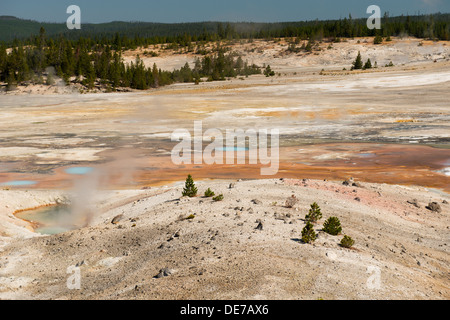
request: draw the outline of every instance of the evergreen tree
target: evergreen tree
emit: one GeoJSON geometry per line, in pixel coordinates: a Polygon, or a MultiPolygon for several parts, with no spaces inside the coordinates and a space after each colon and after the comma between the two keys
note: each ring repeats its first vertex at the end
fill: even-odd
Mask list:
{"type": "Polygon", "coordinates": [[[216,196],[215,195],[215,193],[209,188],[205,191],[204,196],[209,198],[210,197],[216,196]]]}
{"type": "Polygon", "coordinates": [[[341,233],[342,229],[340,221],[337,217],[329,217],[325,222],[323,227],[323,231],[329,234],[333,235],[337,235],[341,233]]]}
{"type": "Polygon", "coordinates": [[[275,75],[275,72],[271,69],[270,65],[268,65],[265,70],[264,73],[265,76],[267,77],[271,77],[275,75]]]}
{"type": "Polygon", "coordinates": [[[347,248],[351,248],[354,244],[355,242],[350,236],[344,235],[344,236],[340,243],[341,246],[347,248]]]}
{"type": "Polygon", "coordinates": [[[305,219],[305,221],[309,222],[314,223],[321,219],[322,218],[322,214],[320,208],[316,202],[312,203],[314,204],[311,204],[309,212],[306,216],[305,219]]]}
{"type": "Polygon", "coordinates": [[[363,68],[363,64],[360,52],[359,51],[356,59],[354,62],[351,70],[358,70],[363,68]]]}
{"type": "Polygon", "coordinates": [[[368,59],[366,63],[364,65],[363,69],[370,69],[372,68],[372,64],[370,59],[368,59]]]}
{"type": "Polygon", "coordinates": [[[0,46],[0,81],[5,81],[7,76],[7,61],[8,57],[6,45],[3,42],[0,46]]]}
{"type": "Polygon", "coordinates": [[[306,226],[303,228],[302,233],[302,241],[305,243],[310,243],[315,241],[317,236],[314,230],[313,225],[309,222],[307,222],[306,226]]]}
{"type": "Polygon", "coordinates": [[[159,72],[156,63],[154,63],[152,68],[153,80],[153,87],[157,88],[157,86],[158,88],[160,83],[159,76],[159,72]]]}
{"type": "Polygon", "coordinates": [[[12,90],[16,87],[17,83],[15,75],[13,71],[11,70],[9,70],[7,76],[6,75],[7,91],[12,90]]]}

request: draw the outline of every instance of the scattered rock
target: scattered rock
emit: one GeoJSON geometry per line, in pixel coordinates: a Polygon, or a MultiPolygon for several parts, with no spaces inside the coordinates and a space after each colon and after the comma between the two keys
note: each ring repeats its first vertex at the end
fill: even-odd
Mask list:
{"type": "Polygon", "coordinates": [[[236,188],[235,187],[235,183],[230,183],[229,188],[230,189],[236,188]]]}
{"type": "Polygon", "coordinates": [[[153,277],[156,278],[161,278],[169,276],[173,274],[173,270],[168,268],[164,268],[159,271],[159,273],[155,276],[153,277]]]}
{"type": "Polygon", "coordinates": [[[426,209],[427,209],[434,212],[440,213],[442,210],[440,206],[437,202],[431,202],[427,207],[426,205],[426,209]]]}
{"type": "Polygon", "coordinates": [[[255,199],[251,200],[252,203],[256,205],[262,205],[262,201],[261,201],[257,199],[255,199]]]}
{"type": "Polygon", "coordinates": [[[411,204],[418,208],[420,208],[420,204],[419,206],[418,201],[417,199],[411,199],[413,200],[408,200],[407,203],[411,204]]]}
{"type": "Polygon", "coordinates": [[[345,180],[345,182],[344,180],[342,184],[345,186],[350,186],[352,182],[349,180],[345,180]]]}
{"type": "Polygon", "coordinates": [[[362,188],[362,185],[358,182],[354,182],[353,181],[352,186],[360,188],[362,188]]]}
{"type": "Polygon", "coordinates": [[[442,203],[444,204],[448,204],[448,201],[447,200],[443,200],[442,203]]]}
{"type": "Polygon", "coordinates": [[[254,229],[259,230],[261,230],[259,231],[263,230],[263,225],[261,221],[259,221],[257,227],[254,229]]]}
{"type": "Polygon", "coordinates": [[[362,200],[358,197],[357,197],[353,200],[360,202],[362,200]]]}
{"type": "Polygon", "coordinates": [[[116,216],[112,219],[111,223],[114,224],[118,224],[123,218],[123,214],[121,214],[116,216]]]}

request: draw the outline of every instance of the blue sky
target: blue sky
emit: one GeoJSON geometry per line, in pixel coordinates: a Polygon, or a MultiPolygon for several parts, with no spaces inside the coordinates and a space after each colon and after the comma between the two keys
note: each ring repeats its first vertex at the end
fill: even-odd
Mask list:
{"type": "Polygon", "coordinates": [[[165,22],[226,21],[246,21],[263,22],[292,21],[322,19],[337,19],[345,17],[350,13],[354,17],[368,17],[366,10],[368,6],[374,4],[380,6],[383,13],[387,11],[392,15],[444,12],[450,13],[450,0],[291,0],[157,0],[26,0],[0,0],[0,15],[12,15],[17,17],[45,22],[65,22],[69,15],[65,12],[68,6],[74,4],[81,8],[82,23],[97,23],[113,21],[132,21],[165,22]]]}

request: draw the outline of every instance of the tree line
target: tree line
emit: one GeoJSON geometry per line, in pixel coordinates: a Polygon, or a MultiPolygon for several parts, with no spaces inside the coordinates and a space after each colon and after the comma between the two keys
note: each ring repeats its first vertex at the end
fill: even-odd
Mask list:
{"type": "MultiPolygon", "coordinates": [[[[121,50],[115,50],[114,45],[96,43],[89,39],[81,38],[76,41],[71,41],[61,37],[57,39],[47,39],[45,29],[41,27],[40,34],[31,46],[19,43],[7,52],[7,47],[4,43],[0,45],[0,82],[6,82],[8,87],[29,81],[36,83],[44,83],[43,76],[49,67],[55,70],[55,74],[62,78],[67,83],[80,83],[91,90],[97,84],[112,90],[122,87],[143,90],[167,85],[177,82],[192,82],[199,83],[202,78],[212,81],[235,77],[262,73],[261,68],[255,65],[250,65],[237,53],[229,52],[227,48],[217,46],[212,54],[206,55],[201,59],[197,58],[192,69],[187,62],[182,68],[171,71],[164,71],[158,68],[156,64],[151,67],[146,67],[142,59],[138,55],[135,60],[128,64],[124,62],[121,50]]],[[[48,74],[46,82],[52,82],[51,74],[48,74]]]]}
{"type": "Polygon", "coordinates": [[[55,39],[61,36],[69,40],[77,40],[81,38],[90,38],[93,42],[118,48],[130,49],[147,45],[159,44],[176,43],[182,46],[186,46],[193,42],[213,42],[221,40],[258,39],[266,39],[292,37],[299,37],[304,40],[322,38],[345,38],[375,36],[379,34],[384,37],[401,35],[442,40],[450,40],[450,13],[439,13],[427,15],[401,16],[391,17],[386,12],[382,20],[382,30],[371,30],[367,27],[365,18],[355,19],[350,15],[342,19],[334,20],[264,23],[242,22],[225,23],[219,22],[179,23],[172,24],[137,22],[115,22],[99,24],[83,24],[82,30],[76,30],[68,31],[65,24],[42,23],[10,17],[0,17],[0,40],[6,40],[10,46],[15,38],[28,43],[33,42],[41,26],[50,31],[48,36],[55,39]]]}
{"type": "MultiPolygon", "coordinates": [[[[100,27],[91,24],[84,33],[66,33],[48,36],[44,27],[40,28],[39,34],[21,40],[17,38],[10,42],[0,42],[0,81],[7,83],[9,87],[26,81],[43,82],[43,75],[48,67],[54,68],[56,74],[67,83],[71,82],[80,83],[90,89],[99,84],[113,90],[122,87],[137,89],[144,89],[162,86],[177,82],[200,82],[203,77],[210,81],[223,80],[227,78],[262,73],[261,67],[247,64],[239,55],[219,45],[211,50],[204,49],[207,43],[229,40],[278,39],[282,37],[295,38],[297,42],[304,40],[309,40],[299,49],[294,42],[287,49],[295,52],[299,50],[311,51],[314,43],[325,38],[335,42],[343,38],[374,36],[378,42],[384,37],[389,40],[391,36],[408,35],[423,38],[449,40],[450,14],[391,17],[386,13],[382,20],[382,30],[369,30],[366,25],[366,19],[354,19],[350,16],[339,20],[278,23],[201,23],[168,25],[164,24],[130,23],[119,22],[100,27]],[[164,71],[155,66],[146,67],[139,56],[130,64],[125,63],[122,56],[123,51],[140,47],[147,48],[151,45],[160,45],[164,48],[204,55],[202,59],[198,58],[192,67],[187,64],[178,70],[164,71]],[[115,30],[117,24],[121,31],[112,33],[107,30],[115,30]],[[181,25],[185,28],[185,32],[179,34],[181,25]],[[151,36],[145,31],[151,27],[151,36]],[[100,28],[100,33],[95,29],[100,28]]],[[[263,74],[272,76],[274,71],[266,69],[263,74]]],[[[51,83],[52,79],[47,77],[46,81],[51,83]]],[[[14,19],[8,22],[19,23],[14,19]]],[[[6,21],[0,19],[0,25],[6,21]]],[[[153,51],[148,54],[157,55],[153,51]]]]}

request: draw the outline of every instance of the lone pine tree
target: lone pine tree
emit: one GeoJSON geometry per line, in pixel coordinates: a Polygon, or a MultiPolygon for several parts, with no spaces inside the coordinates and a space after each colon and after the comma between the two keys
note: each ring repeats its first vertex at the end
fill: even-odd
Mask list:
{"type": "Polygon", "coordinates": [[[353,70],[358,70],[363,68],[363,64],[360,52],[358,52],[358,55],[356,59],[353,64],[352,69],[353,70]]]}
{"type": "Polygon", "coordinates": [[[194,197],[197,195],[197,188],[191,175],[189,174],[185,182],[185,186],[182,194],[183,196],[194,197]]]}

